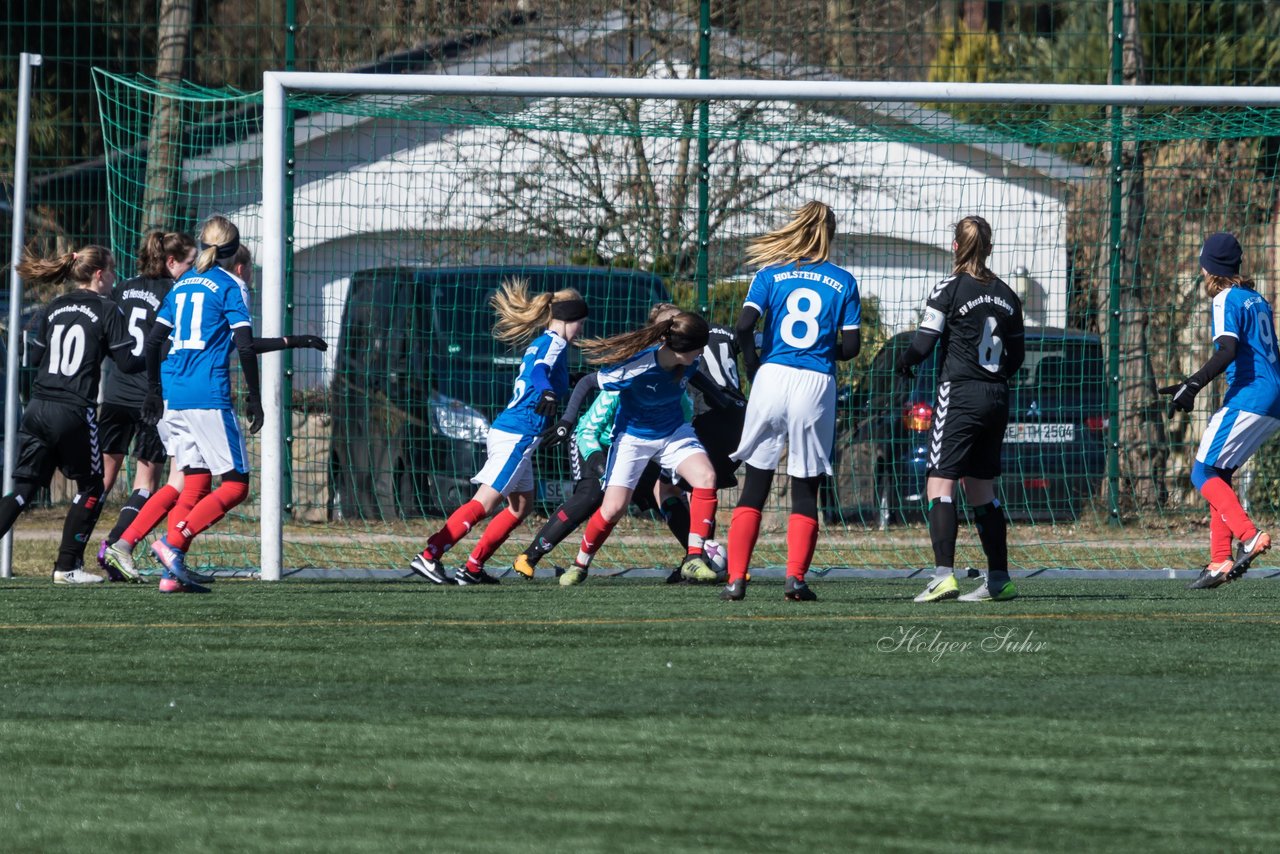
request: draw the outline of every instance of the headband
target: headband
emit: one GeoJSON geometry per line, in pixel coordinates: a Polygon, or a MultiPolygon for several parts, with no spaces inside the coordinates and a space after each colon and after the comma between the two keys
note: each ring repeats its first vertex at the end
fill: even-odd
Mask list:
{"type": "Polygon", "coordinates": [[[225,259],[233,257],[240,247],[239,236],[232,238],[229,242],[222,244],[207,244],[202,241],[198,241],[198,247],[201,253],[210,248],[216,249],[215,257],[218,259],[225,259]]]}
{"type": "Polygon", "coordinates": [[[709,333],[704,331],[701,335],[695,334],[669,333],[666,339],[667,346],[677,353],[686,353],[703,348],[709,343],[709,333]]]}
{"type": "Polygon", "coordinates": [[[575,298],[551,303],[551,314],[553,319],[571,322],[583,319],[588,317],[588,307],[585,300],[575,298]]]}

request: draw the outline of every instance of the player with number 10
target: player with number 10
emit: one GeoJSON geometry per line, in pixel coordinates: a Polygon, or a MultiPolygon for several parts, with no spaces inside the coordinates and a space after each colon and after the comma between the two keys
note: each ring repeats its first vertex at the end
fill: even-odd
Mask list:
{"type": "Polygon", "coordinates": [[[896,368],[908,377],[941,340],[937,393],[929,442],[929,463],[927,474],[928,520],[935,558],[935,575],[915,602],[935,602],[955,598],[968,602],[1001,601],[1017,597],[1008,573],[1006,517],[995,494],[994,481],[1001,473],[1001,458],[1009,404],[1008,380],[1021,367],[1025,356],[1023,313],[1019,297],[986,266],[993,247],[991,226],[982,217],[968,216],[956,223],[953,242],[954,272],[935,287],[926,302],[924,317],[910,347],[901,353],[896,368]],[[958,524],[955,500],[957,480],[963,478],[965,498],[973,509],[980,540],[988,561],[988,576],[976,590],[960,596],[953,566],[958,524]]]}
{"type": "Polygon", "coordinates": [[[750,287],[735,330],[752,386],[740,442],[731,459],[745,462],[745,482],[728,533],[728,582],[720,597],[732,602],[745,598],[748,568],[761,525],[762,511],[785,443],[793,509],[788,522],[788,552],[784,593],[786,600],[809,601],[817,598],[804,580],[815,550],[818,530],[817,495],[823,476],[831,476],[836,413],[835,362],[855,358],[860,348],[861,308],[857,282],[852,274],[829,261],[836,225],[834,212],[822,202],[811,201],[798,210],[787,225],[754,241],[748,261],[761,267],[750,287]],[[755,325],[764,317],[763,350],[757,354],[754,337],[755,325]]]}

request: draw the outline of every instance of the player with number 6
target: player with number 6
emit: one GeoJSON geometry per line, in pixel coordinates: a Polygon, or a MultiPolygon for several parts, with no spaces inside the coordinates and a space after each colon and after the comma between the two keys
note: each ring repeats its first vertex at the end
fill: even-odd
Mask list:
{"type": "Polygon", "coordinates": [[[935,602],[955,598],[968,602],[1003,601],[1017,597],[1008,573],[1007,523],[993,484],[1001,472],[1001,454],[1009,415],[1008,381],[1022,365],[1025,355],[1024,326],[1021,302],[1012,289],[986,266],[993,247],[991,225],[980,216],[966,216],[955,225],[953,242],[954,272],[936,286],[927,300],[924,317],[910,347],[903,351],[896,366],[899,373],[909,377],[941,340],[937,394],[929,442],[929,461],[926,484],[929,529],[935,557],[935,575],[915,602],[935,602]],[[988,561],[988,575],[977,589],[960,596],[953,566],[959,520],[955,502],[957,480],[963,478],[966,500],[973,509],[980,540],[988,561]]]}
{"type": "Polygon", "coordinates": [[[1182,381],[1158,390],[1172,397],[1171,408],[1191,412],[1196,394],[1224,370],[1229,384],[1221,407],[1210,419],[1193,463],[1191,481],[1210,505],[1211,562],[1189,586],[1194,589],[1211,589],[1241,577],[1256,557],[1271,548],[1270,536],[1256,527],[1240,503],[1230,483],[1233,475],[1280,426],[1280,353],[1277,349],[1272,308],[1250,279],[1240,274],[1242,249],[1234,235],[1218,232],[1206,238],[1199,257],[1206,294],[1212,300],[1211,323],[1215,351],[1199,371],[1182,381]],[[1237,554],[1232,556],[1233,538],[1240,542],[1237,554]]]}
{"type": "Polygon", "coordinates": [[[861,304],[855,276],[829,260],[836,229],[835,215],[827,205],[813,200],[796,211],[788,224],[751,242],[749,262],[762,267],[754,277],[735,328],[746,370],[752,382],[741,439],[732,459],[745,462],[744,484],[728,532],[728,582],[719,597],[730,602],[744,599],[751,556],[760,532],[762,513],[783,448],[787,445],[792,511],[788,521],[785,599],[809,602],[817,598],[805,581],[816,546],[818,530],[817,494],[823,477],[831,475],[836,413],[835,362],[855,358],[860,348],[861,304]],[[764,318],[763,351],[756,352],[755,326],[764,318]]]}

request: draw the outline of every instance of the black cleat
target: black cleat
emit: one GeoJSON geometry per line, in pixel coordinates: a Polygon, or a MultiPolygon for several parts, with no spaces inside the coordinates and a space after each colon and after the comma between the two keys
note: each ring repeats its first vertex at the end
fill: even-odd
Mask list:
{"type": "Polygon", "coordinates": [[[1271,546],[1271,537],[1265,532],[1258,531],[1248,542],[1241,542],[1237,550],[1237,556],[1230,569],[1227,571],[1225,581],[1229,582],[1239,579],[1248,571],[1254,559],[1269,550],[1271,546]]]}
{"type": "Polygon", "coordinates": [[[741,601],[745,599],[746,589],[746,583],[745,579],[740,579],[726,585],[719,594],[719,598],[724,601],[741,601]]]}
{"type": "Polygon", "coordinates": [[[807,585],[803,580],[799,580],[792,576],[787,576],[784,587],[784,599],[787,601],[816,601],[818,597],[807,585]]]}
{"type": "Polygon", "coordinates": [[[1205,567],[1197,578],[1187,585],[1187,589],[1212,589],[1222,585],[1228,580],[1228,574],[1233,564],[1231,560],[1225,560],[1215,564],[1210,564],[1205,567]]]}
{"type": "Polygon", "coordinates": [[[416,574],[436,584],[447,584],[451,581],[446,574],[440,561],[429,557],[424,553],[414,557],[410,564],[410,569],[416,574]]]}
{"type": "Polygon", "coordinates": [[[484,571],[483,569],[473,572],[465,568],[460,568],[453,574],[453,582],[459,586],[486,585],[495,585],[500,584],[500,580],[484,571]]]}
{"type": "Polygon", "coordinates": [[[680,567],[677,567],[672,570],[665,580],[665,584],[676,584],[685,583],[686,579],[682,576],[682,571],[680,567]]]}

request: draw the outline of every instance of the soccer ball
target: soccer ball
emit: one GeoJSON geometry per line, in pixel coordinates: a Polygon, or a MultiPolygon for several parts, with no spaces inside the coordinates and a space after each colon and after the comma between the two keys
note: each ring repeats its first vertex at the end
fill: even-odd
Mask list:
{"type": "Polygon", "coordinates": [[[718,574],[723,575],[727,572],[727,553],[724,547],[716,541],[705,541],[703,545],[703,551],[704,555],[718,574]]]}

